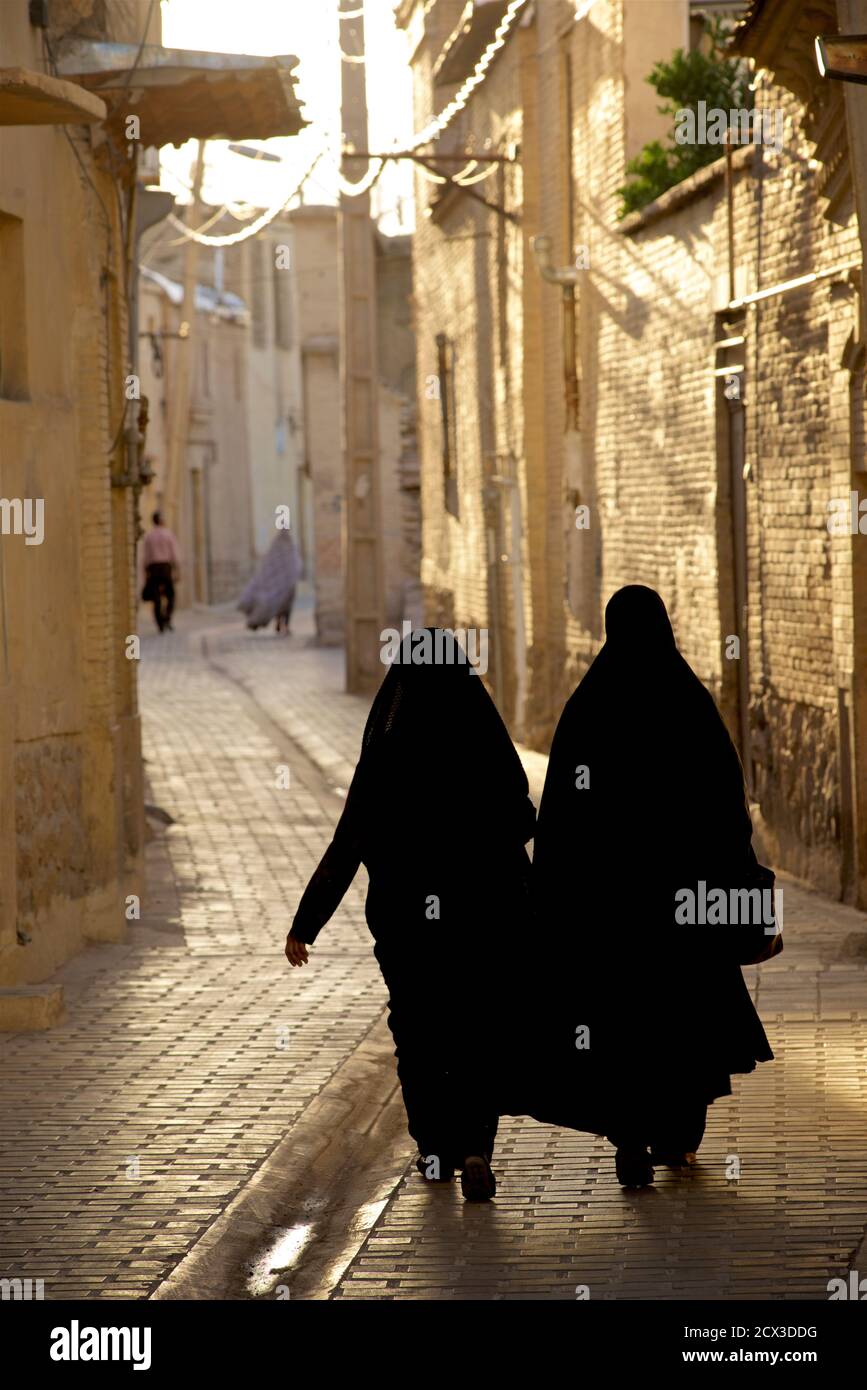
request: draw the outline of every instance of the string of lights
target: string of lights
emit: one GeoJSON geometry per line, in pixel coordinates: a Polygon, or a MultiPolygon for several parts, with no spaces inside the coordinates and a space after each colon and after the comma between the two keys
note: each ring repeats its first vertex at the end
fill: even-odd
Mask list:
{"type": "Polygon", "coordinates": [[[346,179],[339,167],[336,166],[336,181],[340,192],[349,197],[360,196],[369,190],[377,180],[384,166],[385,160],[377,156],[369,161],[367,171],[359,181],[353,182],[346,179]]]}
{"type": "MultiPolygon", "coordinates": [[[[257,209],[255,204],[227,201],[219,208],[203,223],[194,230],[202,234],[226,213],[236,221],[246,224],[256,215],[257,209]]],[[[177,171],[172,171],[172,179],[183,186],[188,192],[193,193],[192,184],[177,171]]],[[[188,238],[186,235],[167,243],[169,245],[178,245],[188,238]]],[[[186,234],[190,229],[184,224],[186,234]]]]}
{"type": "Polygon", "coordinates": [[[496,172],[498,166],[495,164],[490,164],[489,166],[478,173],[471,176],[465,177],[455,176],[454,181],[463,187],[469,187],[486,179],[496,172]]]}
{"type": "Polygon", "coordinates": [[[417,167],[419,174],[427,181],[436,184],[444,184],[449,181],[447,177],[439,174],[419,163],[417,167]]]}
{"type": "MultiPolygon", "coordinates": [[[[517,19],[527,0],[512,0],[508,8],[489,43],[479,58],[473,71],[446,107],[404,144],[409,151],[430,143],[439,136],[466,105],[469,98],[484,80],[496,55],[504,45],[517,19]]],[[[377,159],[371,159],[367,172],[357,184],[341,185],[341,191],[347,196],[356,196],[367,191],[381,171],[373,168],[377,159]]]]}
{"type": "Polygon", "coordinates": [[[168,215],[167,221],[182,233],[184,239],[193,240],[203,245],[216,246],[227,246],[237,244],[254,236],[265,227],[275,220],[294,198],[299,195],[304,185],[319,162],[328,152],[327,147],[323,147],[318,152],[298,183],[289,194],[276,204],[262,213],[254,222],[235,233],[226,234],[221,236],[207,236],[198,229],[189,228],[172,213],[168,215]]]}
{"type": "MultiPolygon", "coordinates": [[[[219,208],[203,223],[195,230],[197,234],[201,234],[205,232],[212,226],[221,219],[228,210],[225,206],[219,208]]],[[[188,238],[185,236],[180,236],[168,242],[168,246],[177,246],[182,244],[188,238]]],[[[184,226],[187,233],[189,230],[172,212],[168,219],[176,225],[184,226]]]]}
{"type": "Polygon", "coordinates": [[[497,52],[503,47],[517,17],[528,0],[512,0],[507,10],[488,45],[478,60],[472,73],[444,109],[408,141],[407,148],[414,149],[430,142],[443,132],[453,119],[466,105],[468,98],[484,80],[497,52]]]}
{"type": "MultiPolygon", "coordinates": [[[[410,152],[430,143],[439,136],[466,105],[471,95],[484,81],[497,53],[502,49],[517,19],[528,0],[511,0],[509,5],[491,40],[479,58],[472,72],[446,107],[404,144],[410,152]]],[[[327,144],[319,151],[295,190],[239,232],[210,238],[200,230],[189,228],[171,213],[168,219],[184,237],[211,246],[233,245],[254,236],[277,217],[298,194],[318,163],[329,151],[327,144]]],[[[381,156],[369,158],[367,170],[358,181],[351,181],[345,178],[335,158],[336,180],[339,192],[346,197],[362,196],[370,190],[381,174],[385,161],[381,156]]],[[[468,172],[476,161],[472,160],[452,181],[466,187],[489,176],[493,168],[473,176],[468,172]]],[[[423,174],[434,182],[449,181],[419,165],[423,174]]],[[[341,13],[341,19],[357,18],[362,11],[341,13]]],[[[350,58],[341,51],[342,58],[350,58]]]]}
{"type": "Polygon", "coordinates": [[[470,186],[491,176],[496,170],[496,165],[492,164],[476,174],[473,173],[479,161],[473,158],[459,172],[451,176],[444,176],[423,164],[417,164],[418,171],[424,178],[433,183],[442,184],[452,182],[464,187],[470,186]]]}

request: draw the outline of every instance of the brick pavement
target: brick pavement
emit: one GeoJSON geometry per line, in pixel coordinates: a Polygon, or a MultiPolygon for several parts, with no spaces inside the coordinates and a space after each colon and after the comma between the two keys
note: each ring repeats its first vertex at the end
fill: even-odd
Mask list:
{"type": "MultiPolygon", "coordinates": [[[[310,616],[302,606],[290,641],[243,631],[232,614],[182,615],[176,635],[144,642],[142,694],[151,798],[177,819],[149,845],[149,885],[142,916],[123,945],[92,947],[63,969],[68,1020],[50,1033],[2,1037],[0,1274],[46,1279],[46,1297],[147,1297],[212,1224],[380,1017],[385,997],[363,921],[363,883],[359,881],[316,948],[312,965],[286,979],[281,943],[297,894],[330,835],[359,747],[367,703],[342,692],[342,653],[306,647],[310,616]],[[274,785],[281,764],[290,767],[290,788],[274,785]]],[[[518,1120],[503,1121],[498,1155],[499,1195],[491,1207],[466,1207],[455,1188],[430,1190],[409,1169],[334,1291],[337,1298],[574,1298],[580,1284],[592,1297],[824,1297],[826,1280],[845,1269],[867,1221],[864,916],[786,883],[787,949],[780,961],[749,973],[778,1060],[736,1083],[736,1096],[715,1106],[699,1167],[687,1175],[664,1174],[654,1190],[630,1196],[615,1184],[610,1151],[603,1141],[518,1120]],[[741,1158],[740,1181],[725,1177],[728,1155],[741,1158]]],[[[545,760],[531,753],[527,767],[537,793],[545,760]]]]}
{"type": "Polygon", "coordinates": [[[582,1288],[591,1299],[762,1299],[825,1298],[828,1278],[844,1272],[864,1230],[867,1201],[864,1027],[858,1022],[813,1025],[801,1022],[770,1028],[777,1060],[735,1086],[736,1096],[713,1107],[699,1166],[683,1174],[663,1170],[654,1188],[638,1193],[624,1193],[615,1182],[611,1148],[604,1141],[515,1119],[503,1121],[496,1164],[500,1186],[495,1203],[486,1208],[463,1205],[457,1188],[427,1189],[412,1172],[407,1175],[339,1285],[338,1298],[575,1299],[582,1288]],[[726,1164],[734,1154],[741,1160],[740,1180],[728,1180],[726,1164]]]}
{"type": "MultiPolygon", "coordinates": [[[[652,1191],[626,1195],[614,1180],[612,1152],[604,1141],[515,1119],[503,1121],[498,1149],[499,1195],[491,1207],[466,1207],[457,1188],[431,1189],[410,1168],[336,1290],[336,1298],[517,1298],[574,1299],[580,1285],[594,1298],[825,1298],[828,1278],[845,1271],[867,1225],[867,1076],[865,1052],[867,918],[783,879],[787,949],[778,961],[745,972],[776,1053],[776,1061],[735,1082],[735,1096],[712,1107],[700,1165],[686,1175],[663,1171],[652,1191]],[[729,1178],[732,1155],[740,1161],[740,1179],[729,1178]]],[[[344,782],[351,772],[361,731],[341,692],[341,653],[316,653],[303,677],[292,675],[292,705],[280,690],[287,666],[279,646],[225,630],[208,639],[212,658],[250,690],[276,720],[315,756],[325,722],[329,727],[331,768],[344,782]]],[[[527,752],[524,760],[537,798],[544,778],[545,758],[527,752]]]]}
{"type": "Polygon", "coordinates": [[[0,1277],[44,1278],[46,1297],[144,1297],[164,1278],[238,1191],[380,1016],[385,992],[370,951],[360,878],[311,968],[289,974],[282,952],[287,923],[342,804],[318,770],[264,721],[244,693],[202,661],[200,629],[206,620],[181,614],[178,632],[143,641],[141,680],[149,796],[177,820],[148,846],[149,876],[140,923],[131,923],[125,944],[91,947],[63,968],[67,1019],[50,1033],[3,1035],[0,1097],[0,1277]],[[289,790],[277,789],[275,769],[285,763],[292,769],[289,790]]]}

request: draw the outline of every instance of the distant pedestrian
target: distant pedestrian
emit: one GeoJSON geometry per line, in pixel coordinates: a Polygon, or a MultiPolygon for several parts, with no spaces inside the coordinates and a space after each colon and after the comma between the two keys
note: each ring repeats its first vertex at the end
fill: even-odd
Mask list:
{"type": "Polygon", "coordinates": [[[301,576],[302,566],[294,541],[288,529],[279,529],[256,572],[244,590],[237,607],[247,615],[246,624],[248,628],[255,630],[275,620],[275,628],[278,633],[288,633],[297,584],[301,576]]]}
{"type": "Polygon", "coordinates": [[[650,588],[633,584],[616,592],[605,610],[606,642],[563,711],[553,742],[538,822],[533,869],[539,918],[548,956],[548,1011],[560,1031],[542,1078],[550,1094],[526,1111],[547,1122],[573,1124],[606,1135],[616,1148],[617,1176],[624,1187],[652,1183],[654,1163],[680,1167],[691,1162],[703,1136],[708,1104],[731,1093],[731,1073],[747,1073],[774,1057],[739,968],[773,953],[782,940],[731,916],[688,916],[678,905],[715,888],[722,903],[759,899],[774,876],[756,862],[741,763],[712,697],[679,653],[663,600],[650,588]]]}
{"type": "Polygon", "coordinates": [[[142,555],[145,572],[145,583],[142,593],[143,602],[152,602],[156,624],[160,632],[172,629],[172,618],[175,601],[175,585],[180,577],[180,554],[177,541],[173,533],[163,522],[161,513],[157,511],[152,516],[153,527],[144,535],[142,555]]]}
{"type": "Polygon", "coordinates": [[[529,906],[529,863],[524,846],[533,834],[535,815],[524,770],[496,707],[451,634],[443,634],[450,658],[438,664],[413,664],[409,654],[412,635],[404,639],[400,659],[390,666],[368,716],[360,757],[334,837],[300,901],[285,949],[292,966],[307,963],[307,948],[338,907],[363,861],[370,877],[365,912],[389,995],[389,1017],[409,1129],[419,1148],[417,1168],[427,1181],[449,1181],[460,1168],[463,1194],[469,1200],[488,1200],[496,1191],[491,1159],[499,1118],[499,1066],[516,1019],[506,1002],[506,982],[524,950],[529,906]]]}

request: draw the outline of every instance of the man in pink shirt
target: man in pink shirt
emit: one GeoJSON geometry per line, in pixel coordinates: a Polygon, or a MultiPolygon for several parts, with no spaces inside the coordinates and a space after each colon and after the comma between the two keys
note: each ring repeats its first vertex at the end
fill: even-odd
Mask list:
{"type": "Polygon", "coordinates": [[[171,530],[163,525],[161,514],[155,511],[152,518],[153,526],[144,536],[142,555],[146,578],[142,596],[143,601],[153,601],[155,619],[159,631],[172,630],[171,618],[173,613],[175,596],[174,585],[179,578],[180,562],[179,548],[175,537],[171,530]]]}

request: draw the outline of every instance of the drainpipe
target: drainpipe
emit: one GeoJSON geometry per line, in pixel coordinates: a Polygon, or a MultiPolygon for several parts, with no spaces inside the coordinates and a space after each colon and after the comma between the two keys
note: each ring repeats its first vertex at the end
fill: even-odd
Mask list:
{"type": "Polygon", "coordinates": [[[510,470],[508,494],[510,513],[510,541],[512,590],[515,630],[516,678],[515,722],[517,735],[522,741],[526,736],[526,711],[528,676],[527,663],[527,638],[524,607],[524,582],[522,552],[522,529],[521,502],[518,478],[513,466],[510,470]]]}
{"type": "Polygon", "coordinates": [[[573,432],[577,434],[580,420],[580,400],[575,343],[576,308],[575,289],[580,272],[576,265],[557,267],[553,265],[551,253],[552,238],[546,235],[531,237],[531,248],[536,259],[537,269],[544,280],[559,285],[562,290],[562,356],[563,360],[567,434],[573,432]]]}
{"type": "MultiPolygon", "coordinates": [[[[129,345],[128,350],[129,372],[139,378],[139,271],[138,267],[139,241],[137,228],[139,201],[138,146],[134,144],[131,162],[131,188],[127,214],[128,220],[125,274],[127,288],[129,345]]],[[[126,450],[126,480],[134,489],[134,542],[138,541],[141,528],[138,511],[138,494],[140,490],[140,455],[144,440],[139,428],[140,400],[127,402],[127,422],[124,431],[126,450]]]]}
{"type": "Polygon", "coordinates": [[[577,265],[554,267],[551,255],[551,237],[537,236],[531,239],[531,246],[540,275],[545,281],[560,286],[562,294],[562,353],[565,401],[565,499],[573,510],[582,502],[583,466],[580,433],[580,390],[577,368],[576,339],[576,285],[580,271],[577,265]]]}
{"type": "MultiPolygon", "coordinates": [[[[201,245],[191,237],[186,243],[184,257],[182,315],[188,325],[187,342],[177,358],[174,380],[174,402],[170,400],[168,454],[164,478],[163,509],[167,521],[184,545],[186,510],[187,461],[186,448],[188,438],[193,355],[197,340],[196,290],[201,245]]],[[[200,198],[205,166],[206,140],[199,139],[194,173],[192,200],[188,211],[187,226],[194,228],[200,213],[200,198]]]]}
{"type": "Polygon", "coordinates": [[[735,299],[735,254],[734,231],[734,188],[732,154],[732,146],[730,138],[730,131],[726,131],[725,146],[725,188],[727,211],[727,255],[728,277],[728,293],[729,303],[735,299]]]}

